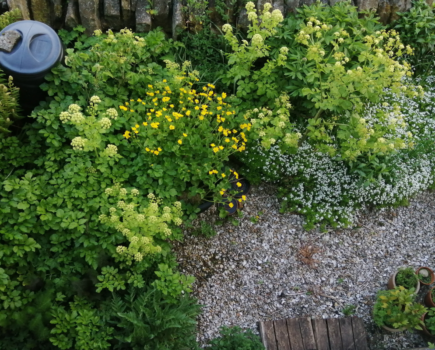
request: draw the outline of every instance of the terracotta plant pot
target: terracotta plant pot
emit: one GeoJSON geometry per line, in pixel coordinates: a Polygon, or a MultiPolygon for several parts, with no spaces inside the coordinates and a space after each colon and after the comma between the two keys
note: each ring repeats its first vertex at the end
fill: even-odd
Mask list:
{"type": "MultiPolygon", "coordinates": [[[[388,282],[387,286],[389,290],[397,287],[395,279],[398,272],[397,270],[393,275],[391,275],[388,281],[388,282]]],[[[418,279],[415,289],[415,293],[416,295],[419,291],[420,289],[420,282],[418,279]]]]}
{"type": "Polygon", "coordinates": [[[423,322],[422,328],[422,332],[426,334],[426,335],[430,337],[435,338],[435,336],[431,333],[429,331],[426,327],[425,324],[425,318],[427,314],[426,312],[421,318],[423,322]]]}
{"type": "Polygon", "coordinates": [[[435,307],[435,303],[433,299],[432,298],[432,291],[433,291],[435,287],[432,287],[426,295],[425,300],[425,305],[429,307],[435,307]]]}
{"type": "Polygon", "coordinates": [[[397,329],[388,327],[388,326],[383,325],[382,328],[390,332],[394,332],[392,333],[399,332],[403,332],[406,328],[407,327],[402,327],[397,329]]]}
{"type": "Polygon", "coordinates": [[[430,268],[426,267],[420,267],[416,270],[416,274],[419,275],[419,272],[422,270],[427,270],[429,274],[430,280],[430,282],[428,283],[426,283],[420,280],[420,283],[424,285],[428,285],[432,284],[435,280],[435,275],[433,271],[430,268]]]}

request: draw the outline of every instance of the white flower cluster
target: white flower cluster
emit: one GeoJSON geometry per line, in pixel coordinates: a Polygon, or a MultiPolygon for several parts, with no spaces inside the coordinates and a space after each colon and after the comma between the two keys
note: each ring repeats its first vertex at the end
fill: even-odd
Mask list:
{"type": "MultiPolygon", "coordinates": [[[[262,180],[266,181],[277,182],[285,178],[295,179],[284,200],[291,210],[304,214],[308,223],[330,223],[342,228],[354,222],[359,209],[369,206],[386,206],[403,202],[414,195],[426,189],[434,183],[435,159],[433,140],[435,136],[435,92],[427,92],[421,99],[402,96],[377,105],[368,107],[363,118],[363,124],[370,128],[379,122],[392,130],[377,141],[384,144],[391,138],[403,138],[415,143],[414,148],[398,149],[385,161],[390,169],[388,173],[380,179],[376,178],[367,184],[359,175],[350,172],[347,164],[315,150],[307,143],[302,144],[296,155],[284,154],[280,151],[278,140],[268,151],[259,145],[251,149],[248,155],[251,159],[261,159],[262,180]],[[425,142],[432,145],[429,151],[417,151],[425,142]],[[383,113],[384,119],[380,120],[377,117],[379,108],[389,113],[383,113]],[[394,109],[394,103],[401,106],[400,112],[394,109]]],[[[435,83],[435,78],[429,77],[426,83],[435,83]]]]}
{"type": "Polygon", "coordinates": [[[112,124],[109,118],[105,117],[101,118],[103,119],[100,119],[99,123],[102,129],[104,130],[108,130],[111,126],[112,124]]]}
{"type": "Polygon", "coordinates": [[[80,137],[76,137],[72,140],[71,145],[74,150],[83,150],[86,144],[87,139],[80,137]]]}
{"type": "Polygon", "coordinates": [[[118,116],[118,113],[116,109],[114,108],[109,108],[106,112],[107,116],[111,118],[112,119],[116,120],[118,116]]]}
{"type": "Polygon", "coordinates": [[[96,104],[101,103],[101,99],[97,96],[93,96],[90,98],[90,102],[94,104],[96,104]]]}
{"type": "Polygon", "coordinates": [[[108,145],[107,146],[105,150],[105,155],[109,156],[107,157],[112,157],[116,155],[118,150],[117,147],[117,146],[110,144],[108,145]]]}

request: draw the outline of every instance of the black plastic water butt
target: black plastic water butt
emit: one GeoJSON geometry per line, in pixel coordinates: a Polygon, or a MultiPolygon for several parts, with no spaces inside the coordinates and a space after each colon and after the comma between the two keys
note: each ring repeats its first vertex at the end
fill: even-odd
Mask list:
{"type": "Polygon", "coordinates": [[[9,31],[16,31],[22,36],[16,43],[11,52],[0,51],[0,67],[7,75],[11,75],[14,79],[14,84],[20,88],[20,104],[25,112],[28,113],[47,95],[38,87],[44,82],[45,75],[56,65],[63,60],[64,54],[64,50],[60,39],[55,31],[47,25],[37,21],[26,20],[16,22],[6,27],[0,32],[0,36],[9,31]]]}

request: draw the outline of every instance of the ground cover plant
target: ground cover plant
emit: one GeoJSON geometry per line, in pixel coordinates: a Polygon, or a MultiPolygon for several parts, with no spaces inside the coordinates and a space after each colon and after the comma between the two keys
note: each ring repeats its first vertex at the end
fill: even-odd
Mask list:
{"type": "Polygon", "coordinates": [[[417,284],[418,280],[418,278],[414,271],[411,267],[407,267],[409,268],[400,269],[397,273],[395,280],[397,286],[402,286],[406,288],[407,289],[415,288],[417,284]]]}

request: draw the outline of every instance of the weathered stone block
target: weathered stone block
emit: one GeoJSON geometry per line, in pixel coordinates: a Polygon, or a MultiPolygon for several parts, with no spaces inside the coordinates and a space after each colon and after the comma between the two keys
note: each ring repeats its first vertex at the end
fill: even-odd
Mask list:
{"type": "Polygon", "coordinates": [[[79,25],[80,24],[80,20],[78,8],[78,1],[76,0],[69,0],[67,8],[67,10],[65,18],[65,27],[70,30],[79,25]]]}
{"type": "Polygon", "coordinates": [[[26,0],[7,0],[7,2],[9,10],[12,10],[17,8],[20,9],[22,16],[24,20],[29,20],[31,19],[28,4],[26,0]]]}
{"type": "Polygon", "coordinates": [[[135,12],[134,10],[136,6],[136,2],[135,0],[133,4],[131,0],[121,0],[122,18],[122,27],[126,27],[131,29],[134,25],[135,19],[135,12]]]}
{"type": "Polygon", "coordinates": [[[32,0],[31,3],[31,9],[33,17],[32,19],[38,21],[42,22],[48,25],[52,24],[51,20],[50,9],[50,5],[49,0],[32,0]]]}
{"type": "Polygon", "coordinates": [[[370,10],[374,9],[376,10],[378,8],[379,4],[379,0],[356,0],[356,6],[357,6],[359,11],[370,10]]]}
{"type": "Polygon", "coordinates": [[[122,28],[121,9],[120,2],[117,0],[104,0],[104,27],[109,28],[114,30],[118,30],[122,28]]]}
{"type": "Polygon", "coordinates": [[[300,3],[300,0],[284,0],[284,2],[286,10],[286,15],[289,13],[294,13],[296,12],[296,8],[298,8],[300,3]]]}
{"type": "Polygon", "coordinates": [[[135,12],[136,20],[136,31],[139,32],[148,32],[151,30],[152,24],[151,15],[145,11],[147,11],[147,0],[138,0],[136,6],[136,14],[135,12]]]}
{"type": "Polygon", "coordinates": [[[284,0],[274,0],[273,3],[273,9],[277,9],[280,10],[284,17],[285,15],[285,11],[284,0]]]}
{"type": "Polygon", "coordinates": [[[177,38],[177,34],[184,29],[184,21],[183,16],[182,5],[180,0],[174,0],[173,8],[172,29],[172,35],[174,40],[178,39],[177,38]]]}
{"type": "Polygon", "coordinates": [[[237,28],[245,30],[247,29],[250,23],[247,16],[247,11],[244,7],[240,12],[236,24],[237,28]]]}
{"type": "Polygon", "coordinates": [[[2,50],[6,52],[11,52],[14,47],[21,37],[20,33],[14,30],[8,30],[3,33],[0,37],[0,50],[2,50]]]}
{"type": "Polygon", "coordinates": [[[172,0],[154,0],[154,9],[156,13],[153,18],[152,24],[152,28],[161,27],[165,32],[170,33],[172,28],[171,21],[170,13],[172,9],[172,0]]]}
{"type": "Polygon", "coordinates": [[[380,18],[380,23],[381,21],[384,25],[385,24],[389,23],[391,14],[391,8],[390,4],[388,0],[379,0],[378,9],[377,8],[377,13],[380,18]]]}
{"type": "Polygon", "coordinates": [[[79,9],[79,13],[82,25],[86,28],[86,32],[88,35],[92,35],[94,31],[101,28],[101,22],[99,14],[99,0],[78,0],[79,9]]]}
{"type": "Polygon", "coordinates": [[[267,3],[271,3],[272,5],[272,0],[258,0],[257,3],[257,4],[256,8],[258,12],[257,13],[259,14],[263,12],[264,4],[267,3]]]}

